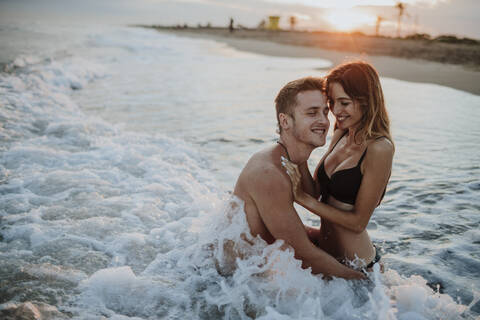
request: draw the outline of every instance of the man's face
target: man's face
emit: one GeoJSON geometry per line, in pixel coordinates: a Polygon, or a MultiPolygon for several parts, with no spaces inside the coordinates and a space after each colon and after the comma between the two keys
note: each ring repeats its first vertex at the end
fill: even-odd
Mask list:
{"type": "Polygon", "coordinates": [[[326,137],[330,123],[328,119],[328,114],[329,110],[326,97],[321,91],[317,90],[301,91],[297,96],[297,104],[294,108],[293,114],[294,118],[292,132],[295,138],[301,142],[305,143],[314,147],[323,146],[326,141],[326,137]]]}

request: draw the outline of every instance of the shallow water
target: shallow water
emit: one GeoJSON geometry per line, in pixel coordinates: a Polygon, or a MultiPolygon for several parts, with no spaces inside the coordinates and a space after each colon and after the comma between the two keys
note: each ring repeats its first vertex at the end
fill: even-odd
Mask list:
{"type": "MultiPolygon", "coordinates": [[[[382,82],[391,119],[396,147],[393,172],[385,199],[375,212],[368,227],[370,236],[381,245],[388,271],[384,275],[374,274],[372,283],[368,285],[336,279],[328,283],[302,269],[290,251],[280,251],[254,238],[251,246],[239,236],[247,230],[240,203],[230,210],[227,200],[240,171],[251,154],[276,140],[273,98],[284,82],[306,75],[323,75],[318,69],[330,67],[327,60],[268,57],[236,51],[223,44],[207,40],[182,38],[149,30],[106,26],[85,27],[20,24],[0,27],[1,38],[10,40],[10,52],[18,53],[0,75],[0,238],[0,303],[32,301],[49,303],[73,318],[92,319],[101,316],[114,319],[138,318],[271,319],[438,319],[473,318],[479,315],[480,249],[480,184],[479,179],[480,97],[441,86],[411,83],[383,78],[382,82]],[[241,251],[243,259],[231,262],[224,250],[241,251]],[[19,35],[32,41],[18,42],[19,35]]],[[[303,221],[318,225],[318,220],[299,208],[303,221]]],[[[325,149],[314,151],[310,163],[312,170],[325,149]]]]}

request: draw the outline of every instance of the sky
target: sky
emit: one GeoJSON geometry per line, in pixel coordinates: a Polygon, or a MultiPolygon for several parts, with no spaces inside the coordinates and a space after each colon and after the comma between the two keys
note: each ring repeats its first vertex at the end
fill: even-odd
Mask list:
{"type": "MultiPolygon", "coordinates": [[[[384,35],[396,35],[398,10],[394,7],[397,1],[393,0],[213,0],[42,0],[0,0],[0,22],[5,21],[20,20],[25,22],[45,20],[59,22],[134,24],[150,24],[167,25],[186,24],[193,26],[210,24],[216,26],[226,26],[231,16],[237,24],[249,27],[256,27],[262,19],[268,19],[269,15],[280,15],[280,25],[285,28],[289,27],[288,23],[290,15],[297,17],[297,29],[336,31],[359,31],[369,34],[374,34],[377,15],[383,18],[379,32],[384,35]]],[[[441,34],[451,34],[462,37],[480,38],[479,0],[404,0],[406,7],[401,23],[401,36],[413,33],[428,33],[434,36],[441,34]]]]}

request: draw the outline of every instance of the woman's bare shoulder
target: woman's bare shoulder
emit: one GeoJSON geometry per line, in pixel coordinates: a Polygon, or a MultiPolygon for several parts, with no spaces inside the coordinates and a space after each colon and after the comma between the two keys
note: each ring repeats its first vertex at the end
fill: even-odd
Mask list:
{"type": "Polygon", "coordinates": [[[376,156],[387,155],[393,155],[395,150],[394,146],[391,140],[385,137],[381,137],[381,138],[374,139],[368,146],[369,151],[368,152],[376,156]]]}
{"type": "Polygon", "coordinates": [[[368,147],[372,149],[375,153],[378,152],[388,152],[393,154],[395,152],[395,148],[392,141],[386,137],[382,137],[376,139],[372,141],[368,147]]]}

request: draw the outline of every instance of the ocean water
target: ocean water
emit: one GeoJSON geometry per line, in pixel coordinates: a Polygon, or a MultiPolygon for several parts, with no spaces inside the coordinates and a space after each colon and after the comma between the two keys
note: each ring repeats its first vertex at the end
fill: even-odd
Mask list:
{"type": "MultiPolygon", "coordinates": [[[[370,236],[381,246],[387,272],[374,271],[369,281],[323,280],[300,267],[291,250],[279,251],[280,243],[269,245],[249,235],[241,202],[229,196],[238,175],[250,155],[276,140],[273,100],[280,87],[290,80],[307,75],[321,76],[330,66],[329,60],[269,57],[237,51],[221,43],[209,40],[184,38],[152,30],[124,27],[32,24],[0,25],[3,71],[0,75],[0,312],[5,315],[22,302],[32,302],[47,318],[100,319],[464,319],[476,319],[480,313],[480,149],[480,97],[445,87],[381,78],[397,144],[393,170],[385,200],[375,211],[368,227],[370,236]]],[[[303,222],[318,226],[319,220],[298,206],[303,222]]],[[[309,160],[312,170],[325,150],[319,147],[309,160]]]]}

